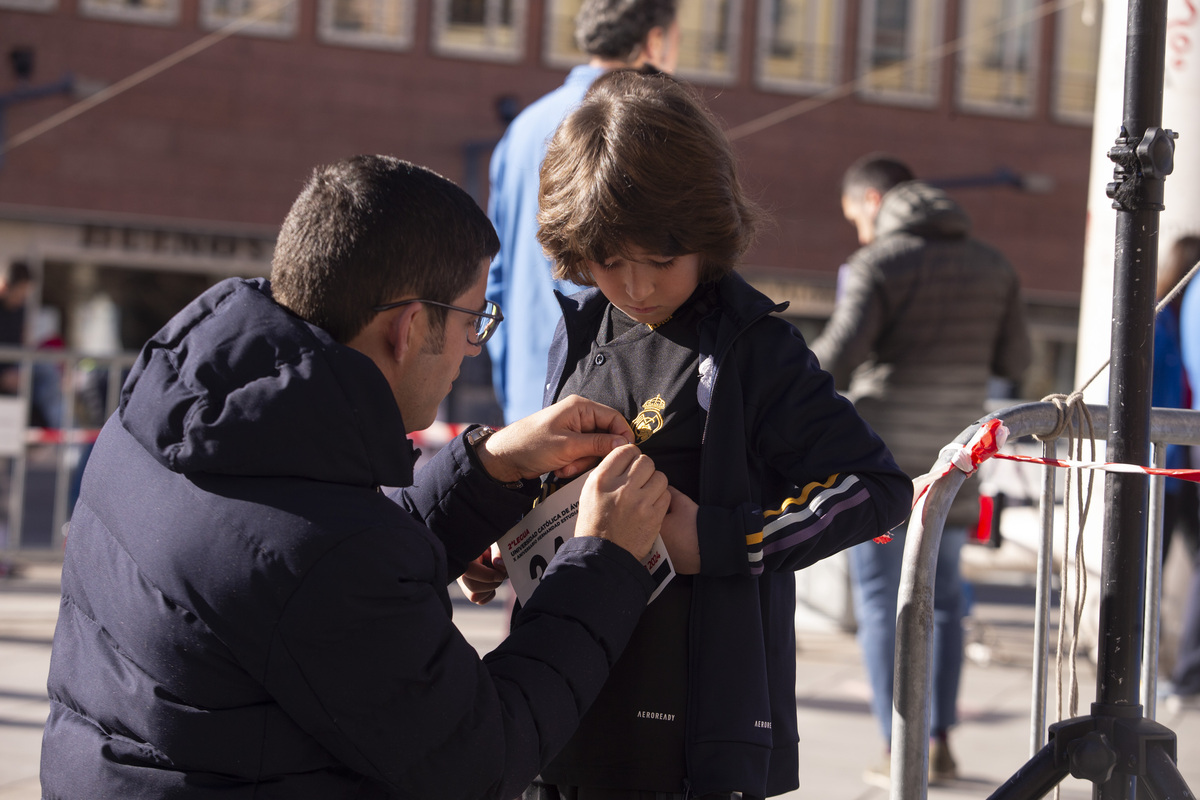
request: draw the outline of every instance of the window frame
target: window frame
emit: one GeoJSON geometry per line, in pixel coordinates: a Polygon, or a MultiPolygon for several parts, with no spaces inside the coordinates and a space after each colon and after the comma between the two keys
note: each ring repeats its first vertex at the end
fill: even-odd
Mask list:
{"type": "Polygon", "coordinates": [[[335,11],[337,0],[318,0],[316,33],[318,40],[324,43],[343,46],[394,51],[406,51],[412,48],[414,40],[416,0],[368,0],[376,11],[383,3],[392,2],[403,3],[401,31],[397,36],[371,31],[354,31],[338,30],[335,26],[335,11]]]}
{"type": "MultiPolygon", "coordinates": [[[[280,7],[284,12],[283,19],[278,22],[259,20],[248,24],[237,31],[235,35],[241,35],[280,39],[294,38],[298,29],[298,7],[301,0],[292,0],[280,7]]],[[[226,17],[218,16],[215,7],[220,0],[199,0],[199,21],[203,29],[213,31],[218,30],[243,18],[247,14],[233,15],[226,17]]],[[[259,0],[225,0],[230,4],[254,5],[259,0]]],[[[273,0],[261,0],[266,4],[273,0]]]]}
{"type": "Polygon", "coordinates": [[[48,13],[57,10],[58,4],[58,0],[0,0],[0,9],[31,12],[48,13]]]}
{"type": "MultiPolygon", "coordinates": [[[[831,78],[826,81],[801,77],[793,78],[768,75],[768,67],[772,57],[771,50],[775,42],[775,24],[771,17],[774,8],[773,0],[759,0],[755,46],[755,83],[761,88],[776,91],[799,93],[815,93],[835,87],[842,83],[843,62],[845,51],[847,17],[844,3],[839,0],[815,0],[830,5],[834,18],[832,25],[833,31],[830,39],[832,50],[829,58],[831,65],[831,78]]],[[[788,0],[776,0],[782,4],[788,0]]]]}
{"type": "Polygon", "coordinates": [[[177,24],[181,18],[181,0],[166,0],[166,7],[162,9],[148,9],[131,5],[126,0],[120,4],[103,4],[96,0],[78,0],[78,10],[81,16],[88,18],[105,19],[138,24],[165,25],[177,24]]]}
{"type": "MultiPolygon", "coordinates": [[[[725,14],[726,52],[727,69],[723,70],[701,67],[689,67],[680,60],[676,73],[679,77],[697,83],[709,85],[734,85],[738,80],[742,26],[743,9],[742,0],[724,0],[728,3],[725,14]]],[[[690,0],[705,4],[701,10],[702,23],[715,23],[719,18],[719,10],[722,0],[690,0]]],[[[689,35],[689,30],[683,27],[685,17],[682,6],[687,0],[680,0],[680,7],[676,14],[681,26],[680,38],[682,47],[689,35]]],[[[703,35],[704,28],[699,32],[692,35],[703,35]]],[[[714,26],[714,32],[720,29],[714,26]]]]}
{"type": "Polygon", "coordinates": [[[1069,7],[1060,10],[1054,15],[1055,27],[1055,44],[1054,59],[1051,69],[1051,81],[1049,110],[1051,118],[1055,121],[1075,125],[1091,126],[1094,122],[1096,95],[1096,84],[1099,74],[1101,52],[1103,45],[1101,34],[1101,13],[1097,10],[1096,18],[1092,25],[1096,31],[1093,72],[1091,77],[1092,93],[1092,105],[1087,111],[1064,110],[1060,104],[1062,99],[1061,68],[1066,53],[1065,40],[1068,34],[1066,25],[1062,24],[1063,15],[1081,10],[1069,7]]]}
{"type": "MultiPolygon", "coordinates": [[[[439,56],[509,63],[519,62],[524,56],[528,15],[528,0],[512,0],[512,17],[513,43],[508,46],[483,47],[444,40],[449,23],[451,0],[434,0],[432,6],[431,29],[431,51],[439,56]]],[[[486,0],[488,5],[498,5],[504,0],[486,0]]]]}
{"type": "MultiPolygon", "coordinates": [[[[858,49],[855,65],[856,94],[864,100],[918,108],[932,108],[939,105],[943,80],[942,59],[928,59],[926,68],[930,71],[929,88],[924,91],[899,90],[886,87],[880,88],[869,85],[866,78],[878,69],[871,64],[874,51],[873,45],[876,29],[877,3],[867,0],[860,5],[858,49]]],[[[914,0],[915,3],[928,3],[933,19],[933,30],[930,34],[931,48],[943,47],[946,27],[945,5],[937,0],[914,0]]],[[[907,52],[906,60],[923,52],[917,49],[919,30],[910,26],[905,35],[907,52]]]]}
{"type": "Polygon", "coordinates": [[[564,53],[555,48],[555,44],[563,35],[561,22],[565,19],[565,24],[568,28],[568,37],[574,46],[574,20],[583,1],[574,2],[575,12],[566,18],[556,14],[556,10],[564,5],[565,0],[544,0],[542,62],[548,66],[567,69],[586,63],[590,60],[587,54],[575,47],[576,55],[564,53]]]}
{"type": "MultiPolygon", "coordinates": [[[[1010,0],[965,0],[960,6],[959,35],[964,43],[955,60],[955,107],[965,112],[1012,118],[1032,118],[1037,110],[1041,64],[1041,53],[1042,17],[1033,14],[1022,26],[1030,32],[1025,47],[1028,64],[1024,72],[1024,80],[1027,86],[1026,103],[1019,106],[1000,101],[971,99],[966,96],[968,63],[972,33],[971,25],[973,8],[977,2],[993,2],[1004,4],[1010,0]]],[[[1035,9],[1035,0],[1011,0],[1026,5],[1017,12],[1029,16],[1035,9]]],[[[1007,58],[1020,42],[1019,34],[1008,47],[1003,48],[1007,58]]],[[[1001,80],[1008,80],[1003,70],[997,69],[1001,80]]],[[[1009,17],[1002,8],[998,17],[1005,19],[1009,17]]],[[[1018,28],[1011,28],[1011,32],[1018,33],[1018,28]]]]}

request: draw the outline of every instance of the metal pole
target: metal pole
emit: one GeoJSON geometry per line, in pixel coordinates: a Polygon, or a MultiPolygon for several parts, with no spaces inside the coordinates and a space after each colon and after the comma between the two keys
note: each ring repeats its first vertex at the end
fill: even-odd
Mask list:
{"type": "MultiPolygon", "coordinates": [[[[1150,500],[1147,536],[1147,556],[1145,568],[1146,596],[1144,615],[1144,635],[1140,695],[1144,716],[1153,720],[1156,716],[1157,667],[1159,654],[1160,619],[1162,585],[1165,489],[1165,477],[1153,475],[1150,479],[1150,500]]],[[[1164,442],[1155,442],[1152,449],[1153,465],[1160,468],[1165,466],[1168,445],[1164,442]]]]}
{"type": "MultiPolygon", "coordinates": [[[[1030,757],[1035,757],[1046,743],[1046,704],[1048,664],[1049,618],[1052,591],[1053,541],[1056,494],[1056,467],[1046,466],[1043,470],[1043,487],[1040,501],[1041,509],[1041,541],[1037,556],[1035,599],[1034,655],[1032,693],[1030,744],[1030,757]]],[[[1057,440],[1043,442],[1043,457],[1053,459],[1057,457],[1057,440]]]]}
{"type": "MultiPolygon", "coordinates": [[[[1165,55],[1166,0],[1131,0],[1128,10],[1122,134],[1109,155],[1117,164],[1116,181],[1107,188],[1117,210],[1111,350],[1110,421],[1106,460],[1138,464],[1149,463],[1150,376],[1159,211],[1162,207],[1163,179],[1172,167],[1173,141],[1160,129],[1165,55]]],[[[1099,627],[1100,637],[1097,665],[1097,702],[1092,706],[1095,717],[1125,716],[1138,706],[1143,632],[1143,597],[1148,483],[1145,475],[1109,474],[1105,487],[1105,521],[1099,627]]],[[[1125,800],[1134,794],[1130,777],[1117,772],[1113,778],[1097,786],[1094,796],[1100,800],[1125,800]]]]}

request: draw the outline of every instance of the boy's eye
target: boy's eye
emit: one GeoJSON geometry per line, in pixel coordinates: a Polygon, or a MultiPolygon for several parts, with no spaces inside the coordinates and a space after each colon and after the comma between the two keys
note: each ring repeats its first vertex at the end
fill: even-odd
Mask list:
{"type": "MultiPolygon", "coordinates": [[[[659,269],[668,269],[675,265],[677,257],[673,256],[671,257],[659,256],[634,261],[635,264],[641,264],[659,269]]],[[[620,258],[615,258],[605,262],[599,262],[600,268],[607,271],[618,268],[625,262],[620,258]]]]}

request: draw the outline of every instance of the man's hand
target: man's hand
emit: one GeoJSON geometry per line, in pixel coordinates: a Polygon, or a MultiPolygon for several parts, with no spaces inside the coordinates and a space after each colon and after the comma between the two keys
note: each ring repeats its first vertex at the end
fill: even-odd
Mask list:
{"type": "Polygon", "coordinates": [[[686,495],[670,486],[670,507],[661,527],[660,532],[676,573],[681,574],[699,574],[701,563],[698,541],[698,505],[686,495]]]}
{"type": "Polygon", "coordinates": [[[582,489],[575,532],[575,536],[592,536],[607,539],[623,547],[640,560],[646,558],[661,527],[671,501],[666,477],[655,469],[653,462],[633,445],[624,445],[610,453],[588,477],[582,489]]]}
{"type": "Polygon", "coordinates": [[[476,559],[467,564],[465,572],[459,577],[457,582],[469,601],[482,606],[495,598],[497,588],[507,579],[507,570],[498,547],[494,545],[476,559]]]}
{"type": "Polygon", "coordinates": [[[475,451],[488,474],[500,482],[509,483],[555,471],[560,478],[570,478],[582,473],[616,448],[634,441],[633,433],[623,416],[607,406],[574,395],[499,430],[479,443],[475,451]]]}

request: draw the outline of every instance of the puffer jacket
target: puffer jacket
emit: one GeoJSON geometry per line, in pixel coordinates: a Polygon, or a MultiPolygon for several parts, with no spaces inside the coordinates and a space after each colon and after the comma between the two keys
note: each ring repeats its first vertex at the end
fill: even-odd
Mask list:
{"type": "MultiPolygon", "coordinates": [[[[884,195],[875,224],[875,239],[852,255],[842,277],[833,316],[811,348],[861,414],[882,437],[903,470],[913,477],[929,472],[941,449],[983,414],[990,375],[1018,381],[1031,360],[1031,347],[1016,273],[1002,253],[970,236],[970,220],[963,209],[940,189],[915,181],[898,185],[884,195]]],[[[968,526],[978,521],[978,482],[970,481],[959,491],[946,524],[968,526]]]]}
{"type": "Polygon", "coordinates": [[[123,388],[119,413],[106,423],[89,462],[67,540],[61,607],[48,677],[51,710],[44,736],[41,773],[44,798],[288,798],[491,798],[511,800],[566,741],[631,633],[653,587],[645,570],[624,549],[592,538],[565,544],[506,641],[482,660],[453,625],[447,584],[529,506],[530,497],[492,482],[457,439],[437,454],[410,489],[380,490],[411,484],[414,456],[390,388],[372,361],[276,305],[266,282],[230,279],[202,294],[147,344],[123,388]]]}

